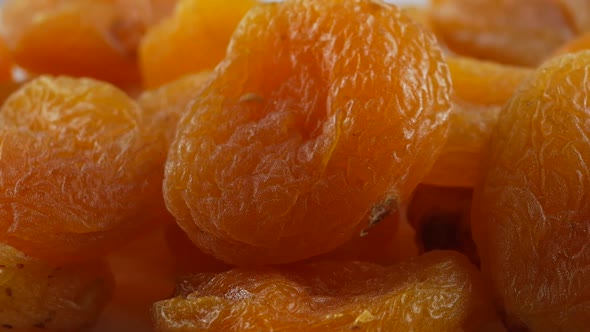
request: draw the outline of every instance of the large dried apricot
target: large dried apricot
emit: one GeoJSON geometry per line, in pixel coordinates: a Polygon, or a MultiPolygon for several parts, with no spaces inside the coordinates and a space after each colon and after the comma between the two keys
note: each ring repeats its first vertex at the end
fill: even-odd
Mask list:
{"type": "Polygon", "coordinates": [[[154,219],[160,218],[166,210],[161,195],[162,162],[166,150],[164,144],[148,129],[139,106],[122,92],[108,84],[86,79],[41,77],[25,85],[8,99],[0,110],[0,145],[1,149],[0,178],[0,240],[30,255],[53,260],[71,260],[103,254],[113,244],[127,240],[136,230],[144,228],[154,219]]]}
{"type": "Polygon", "coordinates": [[[495,327],[501,328],[491,299],[480,279],[479,272],[464,256],[454,252],[432,252],[398,265],[385,267],[368,263],[352,262],[324,262],[294,266],[282,269],[236,269],[220,274],[200,274],[189,278],[179,286],[179,297],[155,303],[153,310],[156,331],[163,332],[198,331],[253,331],[264,330],[297,331],[339,331],[350,330],[373,331],[485,331],[495,327]]]}
{"type": "Polygon", "coordinates": [[[450,102],[450,86],[448,70],[434,37],[401,13],[397,7],[373,0],[289,0],[284,2],[260,5],[251,10],[237,29],[225,60],[219,65],[188,113],[179,122],[176,139],[170,150],[166,168],[165,195],[169,209],[192,240],[204,250],[227,262],[238,265],[285,263],[303,259],[330,251],[378,222],[389,213],[395,213],[429,169],[445,140],[450,102]]]}
{"type": "Polygon", "coordinates": [[[62,266],[49,264],[27,256],[11,247],[4,245],[0,245],[0,286],[2,290],[0,294],[0,330],[22,332],[43,330],[56,331],[78,331],[93,324],[108,300],[112,291],[113,283],[108,265],[103,262],[89,262],[62,266]]]}
{"type": "Polygon", "coordinates": [[[246,12],[256,4],[257,0],[180,0],[177,5],[173,16],[150,29],[142,41],[140,48],[140,64],[145,86],[149,88],[157,87],[165,83],[173,81],[189,74],[212,69],[223,59],[232,33],[246,12]]]}
{"type": "Polygon", "coordinates": [[[490,134],[496,123],[498,114],[502,106],[507,102],[521,82],[532,73],[531,69],[522,67],[508,66],[490,62],[460,57],[452,57],[447,59],[450,69],[453,86],[452,110],[450,116],[450,127],[448,139],[439,157],[436,161],[430,172],[423,181],[423,183],[441,186],[464,187],[473,187],[480,177],[481,163],[484,156],[484,149],[489,140],[490,134]]]}
{"type": "Polygon", "coordinates": [[[588,310],[590,306],[590,237],[588,223],[590,176],[587,169],[590,164],[590,110],[587,103],[590,98],[590,50],[553,59],[543,65],[518,91],[502,111],[492,137],[483,184],[475,189],[473,206],[472,229],[481,261],[482,270],[490,277],[501,304],[514,325],[523,325],[531,331],[585,331],[590,325],[588,310]]]}
{"type": "Polygon", "coordinates": [[[431,21],[436,33],[449,48],[458,54],[462,54],[509,64],[535,66],[540,63],[559,46],[574,36],[574,32],[560,6],[555,0],[431,0],[432,6],[431,12],[432,16],[431,21]]]}
{"type": "Polygon", "coordinates": [[[9,51],[6,46],[4,39],[0,38],[0,82],[7,82],[12,81],[12,70],[13,66],[12,62],[12,58],[9,51]]]}

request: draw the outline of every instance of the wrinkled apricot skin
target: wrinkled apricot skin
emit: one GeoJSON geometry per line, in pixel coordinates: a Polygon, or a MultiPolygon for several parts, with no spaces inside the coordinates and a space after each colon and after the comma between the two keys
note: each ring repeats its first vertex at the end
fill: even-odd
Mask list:
{"type": "Polygon", "coordinates": [[[2,291],[0,297],[0,330],[22,332],[45,330],[52,331],[79,331],[84,327],[91,326],[110,297],[113,286],[112,276],[108,267],[104,262],[89,262],[66,265],[53,265],[27,256],[11,247],[4,245],[0,245],[0,287],[2,291]]]}
{"type": "Polygon", "coordinates": [[[483,181],[474,192],[472,226],[474,238],[481,260],[482,271],[490,278],[500,303],[512,324],[533,331],[585,331],[590,325],[590,285],[590,255],[588,223],[590,177],[588,170],[590,151],[590,114],[587,102],[590,96],[590,52],[586,51],[556,58],[545,63],[522,86],[502,111],[491,139],[483,181]]]}
{"type": "Polygon", "coordinates": [[[162,131],[168,145],[173,141],[176,131],[176,126],[181,115],[186,111],[192,101],[198,96],[200,91],[212,74],[209,70],[195,74],[189,75],[164,85],[154,90],[149,90],[144,92],[138,97],[138,101],[150,123],[154,131],[162,131]]]}
{"type": "Polygon", "coordinates": [[[559,46],[573,37],[575,33],[557,1],[552,0],[431,0],[431,21],[435,31],[442,41],[455,53],[508,64],[531,66],[535,66],[539,64],[559,46]]]}
{"type": "Polygon", "coordinates": [[[122,92],[108,84],[88,79],[76,79],[64,77],[53,78],[44,76],[26,84],[9,98],[0,110],[0,145],[1,149],[0,184],[0,240],[30,255],[55,261],[69,261],[102,255],[116,244],[125,241],[139,229],[144,229],[167,213],[161,195],[161,169],[166,149],[164,144],[148,129],[139,106],[122,92]]]}
{"type": "Polygon", "coordinates": [[[99,0],[8,0],[2,5],[3,34],[15,62],[32,73],[96,78],[121,85],[127,85],[139,82],[140,78],[137,62],[137,48],[141,37],[151,22],[147,16],[148,5],[146,1],[99,0]]]}
{"type": "Polygon", "coordinates": [[[522,81],[531,74],[532,70],[522,67],[508,66],[490,62],[460,57],[447,57],[453,83],[452,109],[449,117],[450,127],[447,141],[439,157],[422,183],[440,186],[461,187],[473,187],[480,177],[481,169],[481,163],[484,157],[484,150],[497,120],[498,114],[501,108],[509,99],[522,81]]]}
{"type": "Polygon", "coordinates": [[[181,227],[200,248],[229,263],[243,265],[287,263],[325,253],[343,244],[397,209],[427,172],[445,139],[449,106],[449,73],[433,36],[420,28],[393,6],[369,0],[292,0],[284,2],[257,6],[248,13],[234,35],[226,58],[217,68],[189,112],[182,117],[168,157],[164,189],[167,205],[181,227]],[[272,76],[257,75],[264,72],[273,72],[272,76]]]}
{"type": "Polygon", "coordinates": [[[196,73],[205,70],[212,70],[224,57],[231,35],[241,19],[250,8],[257,4],[257,0],[180,0],[177,5],[173,16],[150,29],[142,41],[140,48],[140,64],[145,86],[150,89],[178,79],[186,75],[196,73]]]}
{"type": "Polygon", "coordinates": [[[323,262],[304,265],[297,265],[282,269],[263,268],[258,270],[239,268],[220,274],[201,274],[190,277],[179,286],[179,297],[156,303],[153,308],[155,331],[163,332],[208,331],[256,331],[260,330],[293,331],[342,331],[346,330],[379,331],[484,331],[499,323],[489,295],[480,279],[479,272],[460,254],[453,252],[433,252],[395,266],[385,267],[368,263],[352,262],[323,262]]]}

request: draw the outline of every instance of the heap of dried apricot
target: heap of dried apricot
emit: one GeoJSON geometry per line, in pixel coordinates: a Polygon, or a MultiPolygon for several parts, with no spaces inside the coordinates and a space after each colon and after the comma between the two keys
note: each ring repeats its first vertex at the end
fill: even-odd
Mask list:
{"type": "Polygon", "coordinates": [[[277,330],[286,331],[375,330],[398,331],[586,331],[590,325],[590,263],[587,190],[590,186],[590,17],[588,0],[431,0],[429,6],[400,8],[380,0],[214,0],[0,0],[0,173],[0,330],[23,331],[160,332],[277,330]]]}
{"type": "Polygon", "coordinates": [[[428,170],[445,140],[450,102],[450,86],[448,70],[433,36],[414,23],[397,8],[377,1],[365,0],[346,1],[292,0],[279,3],[259,5],[248,13],[236,30],[226,56],[185,115],[181,119],[168,158],[164,186],[167,205],[179,224],[199,247],[225,261],[237,265],[255,265],[292,262],[330,251],[373,226],[389,213],[396,213],[428,170]]]}

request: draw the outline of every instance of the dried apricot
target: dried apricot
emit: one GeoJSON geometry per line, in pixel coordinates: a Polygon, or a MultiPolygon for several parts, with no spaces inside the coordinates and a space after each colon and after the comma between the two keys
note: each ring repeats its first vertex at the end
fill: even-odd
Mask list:
{"type": "Polygon", "coordinates": [[[29,257],[9,246],[0,244],[0,286],[2,290],[0,297],[0,330],[7,330],[19,332],[43,330],[56,331],[78,331],[93,324],[102,309],[110,297],[113,281],[108,266],[103,262],[89,262],[70,265],[52,265],[34,258],[29,257]]]}
{"type": "Polygon", "coordinates": [[[479,60],[460,57],[451,57],[447,59],[450,69],[453,86],[452,110],[449,117],[450,127],[447,141],[439,157],[436,161],[430,172],[423,181],[423,183],[441,186],[464,187],[473,187],[480,176],[481,166],[485,146],[488,142],[491,132],[495,125],[500,109],[509,99],[522,81],[532,73],[531,69],[520,67],[510,66],[479,60]]]}
{"type": "Polygon", "coordinates": [[[154,131],[162,131],[168,145],[172,142],[176,133],[176,125],[181,115],[186,111],[190,104],[196,97],[206,81],[211,77],[212,72],[205,71],[200,73],[189,75],[164,85],[157,89],[143,92],[138,98],[138,102],[149,119],[154,131]]]}
{"type": "Polygon", "coordinates": [[[588,104],[590,97],[589,71],[590,67],[590,50],[560,57],[547,62],[526,81],[502,111],[492,136],[482,185],[476,187],[474,195],[472,225],[474,238],[481,260],[482,269],[490,278],[502,306],[514,325],[522,325],[532,331],[584,331],[590,324],[588,309],[590,302],[590,257],[588,215],[590,201],[586,199],[590,185],[588,170],[590,151],[590,115],[588,104]]]}
{"type": "Polygon", "coordinates": [[[141,37],[146,29],[145,17],[139,17],[137,8],[128,4],[138,5],[140,1],[106,0],[8,0],[3,4],[1,13],[4,37],[15,62],[32,73],[78,76],[87,76],[123,85],[139,81],[139,72],[137,64],[137,48],[141,37]]]}
{"type": "Polygon", "coordinates": [[[429,169],[445,139],[450,102],[450,86],[448,70],[434,37],[403,15],[397,7],[373,0],[290,0],[280,3],[259,5],[248,13],[234,35],[226,58],[217,68],[188,113],[182,117],[168,157],[164,190],[168,208],[191,239],[205,251],[229,263],[243,265],[287,263],[325,253],[343,244],[390,213],[395,213],[429,169]]]}
{"type": "Polygon", "coordinates": [[[196,331],[200,330],[215,331],[254,331],[259,330],[304,331],[350,330],[373,331],[381,330],[392,331],[483,331],[499,324],[492,301],[475,267],[463,256],[454,252],[431,252],[410,261],[387,267],[362,262],[320,262],[280,269],[251,269],[239,268],[220,274],[201,274],[190,277],[179,286],[179,297],[155,303],[153,310],[156,331],[163,332],[196,331]]]}
{"type": "Polygon", "coordinates": [[[456,53],[509,64],[535,66],[540,63],[559,46],[576,35],[556,0],[432,0],[431,21],[436,33],[447,46],[456,53]]]}
{"type": "Polygon", "coordinates": [[[103,254],[116,243],[127,241],[136,230],[143,229],[167,212],[161,195],[162,161],[165,157],[165,145],[149,130],[139,105],[113,86],[88,79],[40,77],[26,84],[9,98],[0,110],[0,145],[1,149],[0,182],[3,189],[0,193],[0,241],[15,247],[29,255],[59,261],[69,261],[103,254]]]}
{"type": "Polygon", "coordinates": [[[145,36],[141,43],[140,50],[140,64],[145,86],[149,88],[154,88],[182,77],[189,74],[212,69],[223,59],[232,33],[246,12],[256,4],[257,0],[180,0],[175,9],[173,16],[152,27],[145,36]]]}
{"type": "Polygon", "coordinates": [[[442,250],[457,250],[468,256],[474,264],[480,262],[472,239],[470,223],[471,218],[472,188],[441,187],[426,185],[420,185],[415,191],[407,213],[411,223],[416,230],[418,242],[421,251],[442,250]]]}

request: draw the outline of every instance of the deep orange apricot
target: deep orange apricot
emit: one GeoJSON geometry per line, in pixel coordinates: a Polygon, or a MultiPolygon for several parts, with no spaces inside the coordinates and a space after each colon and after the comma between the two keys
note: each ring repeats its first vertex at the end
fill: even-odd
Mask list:
{"type": "Polygon", "coordinates": [[[368,263],[352,262],[324,262],[293,266],[281,269],[248,269],[240,268],[219,274],[201,274],[190,277],[180,284],[178,297],[155,303],[153,310],[156,332],[195,331],[199,330],[216,331],[238,330],[243,331],[273,330],[288,331],[343,331],[348,330],[371,331],[487,331],[501,327],[490,297],[477,269],[463,256],[455,252],[432,252],[394,266],[385,267],[368,263]]]}
{"type": "Polygon", "coordinates": [[[589,72],[590,66],[590,50],[552,59],[539,68],[519,89],[511,100],[502,110],[489,145],[483,182],[475,188],[471,223],[474,237],[481,260],[482,269],[491,281],[501,306],[513,325],[533,331],[584,331],[590,324],[588,309],[590,305],[590,257],[588,217],[590,202],[586,199],[590,185],[588,170],[590,163],[590,114],[588,103],[590,96],[589,72]]]}
{"type": "Polygon", "coordinates": [[[328,252],[343,244],[402,205],[427,172],[445,140],[449,110],[450,86],[448,70],[434,37],[401,13],[397,7],[373,0],[291,0],[257,6],[248,13],[234,35],[226,58],[217,68],[189,112],[182,117],[168,157],[164,187],[167,205],[181,227],[200,248],[229,263],[243,265],[288,263],[328,252]]]}
{"type": "Polygon", "coordinates": [[[23,332],[43,330],[54,331],[79,331],[92,325],[110,297],[113,286],[112,276],[107,264],[97,261],[65,265],[50,264],[34,258],[29,257],[17,250],[6,245],[0,245],[0,287],[2,291],[0,295],[0,330],[23,332]]]}
{"type": "Polygon", "coordinates": [[[224,57],[231,35],[246,12],[256,4],[257,0],[179,0],[172,17],[151,28],[141,42],[140,51],[140,63],[145,87],[154,88],[178,79],[184,76],[206,70],[212,70],[224,57]]]}
{"type": "Polygon", "coordinates": [[[44,76],[27,83],[7,99],[0,111],[0,144],[1,148],[0,182],[3,189],[0,193],[0,240],[30,255],[56,261],[68,261],[103,255],[117,244],[127,240],[139,229],[144,229],[167,214],[161,194],[162,162],[166,154],[165,144],[150,130],[138,104],[111,85],[88,79],[76,79],[64,77],[53,78],[44,76]]]}
{"type": "Polygon", "coordinates": [[[447,61],[449,65],[454,88],[452,109],[449,120],[450,128],[447,141],[440,156],[436,161],[430,172],[423,181],[423,183],[441,186],[462,187],[473,187],[480,176],[484,149],[489,140],[490,134],[496,123],[499,110],[509,99],[522,81],[533,72],[527,68],[503,65],[495,63],[462,57],[449,57],[447,61]]]}
{"type": "Polygon", "coordinates": [[[559,46],[573,37],[575,33],[557,1],[552,0],[431,0],[431,21],[435,31],[441,40],[455,53],[515,65],[535,66],[539,64],[559,46]]]}

